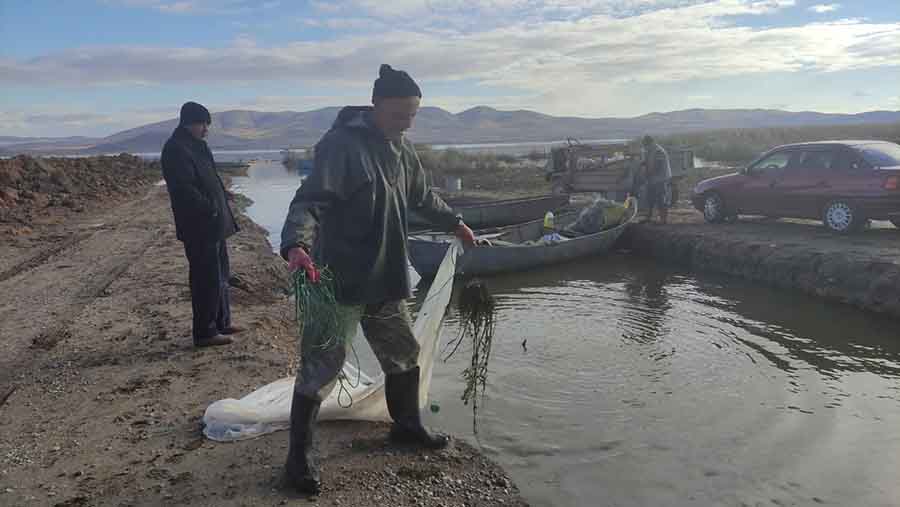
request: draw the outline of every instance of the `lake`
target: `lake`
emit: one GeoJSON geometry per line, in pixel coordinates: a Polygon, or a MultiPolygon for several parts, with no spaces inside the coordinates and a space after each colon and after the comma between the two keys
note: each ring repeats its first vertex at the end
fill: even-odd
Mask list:
{"type": "MultiPolygon", "coordinates": [[[[900,506],[900,343],[897,322],[795,293],[762,288],[739,280],[682,271],[619,253],[608,256],[486,280],[499,304],[499,321],[494,341],[487,395],[478,417],[478,436],[472,433],[472,411],[459,400],[468,351],[462,349],[453,360],[436,363],[431,398],[441,406],[439,413],[427,415],[430,423],[478,445],[508,470],[528,501],[537,506],[823,505],[900,506]]],[[[301,180],[274,162],[253,164],[246,178],[233,178],[234,188],[254,200],[248,215],[269,230],[275,248],[287,206],[301,180]]],[[[455,310],[450,310],[443,335],[445,343],[458,333],[455,310]]],[[[363,353],[363,365],[371,367],[372,359],[363,353]]]]}

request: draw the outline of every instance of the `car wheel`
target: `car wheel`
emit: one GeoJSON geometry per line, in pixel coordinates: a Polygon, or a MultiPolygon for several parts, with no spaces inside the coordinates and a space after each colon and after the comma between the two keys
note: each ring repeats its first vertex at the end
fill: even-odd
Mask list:
{"type": "Polygon", "coordinates": [[[726,215],[724,203],[718,193],[712,192],[704,195],[703,206],[703,215],[705,220],[710,223],[719,223],[725,220],[726,215]]]}
{"type": "Polygon", "coordinates": [[[553,184],[551,192],[555,195],[560,195],[570,193],[568,190],[568,186],[562,182],[558,182],[553,184]]]}
{"type": "Polygon", "coordinates": [[[854,206],[845,201],[833,201],[826,206],[823,215],[823,221],[825,226],[833,232],[842,233],[848,233],[857,231],[865,227],[867,220],[854,206]]]}

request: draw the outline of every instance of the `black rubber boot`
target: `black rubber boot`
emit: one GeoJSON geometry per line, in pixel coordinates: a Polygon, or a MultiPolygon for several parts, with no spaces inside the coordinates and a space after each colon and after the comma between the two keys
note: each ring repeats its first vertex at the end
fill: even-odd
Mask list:
{"type": "Polygon", "coordinates": [[[397,374],[386,375],[385,390],[389,413],[394,421],[390,434],[391,439],[398,442],[416,444],[431,449],[441,449],[448,445],[449,439],[446,435],[429,433],[422,424],[418,402],[420,368],[418,366],[408,371],[397,374]]]}
{"type": "Polygon", "coordinates": [[[320,402],[310,398],[294,393],[292,402],[289,452],[285,468],[285,474],[288,485],[300,493],[311,495],[318,495],[321,487],[319,470],[313,454],[314,429],[320,406],[320,402]]]}

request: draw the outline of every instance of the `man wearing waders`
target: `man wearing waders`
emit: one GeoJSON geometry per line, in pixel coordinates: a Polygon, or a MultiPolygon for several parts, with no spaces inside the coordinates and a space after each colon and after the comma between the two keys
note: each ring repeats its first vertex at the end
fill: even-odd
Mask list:
{"type": "MultiPolygon", "coordinates": [[[[419,346],[413,333],[405,299],[412,296],[407,263],[407,209],[414,209],[448,232],[452,231],[469,246],[474,243],[473,233],[430,188],[421,163],[411,143],[404,136],[418,111],[422,91],[407,73],[382,64],[373,90],[373,107],[346,107],[340,111],[332,127],[315,146],[314,169],[292,199],[282,233],[280,254],[289,261],[289,270],[304,269],[309,280],[317,283],[319,275],[315,264],[329,266],[337,280],[336,296],[340,304],[356,307],[364,332],[386,376],[385,391],[389,413],[394,422],[390,433],[392,440],[417,444],[429,448],[444,448],[448,442],[447,436],[429,433],[422,425],[419,403],[419,346]]],[[[324,345],[330,337],[303,335],[301,345],[301,368],[295,381],[291,413],[290,446],[285,470],[288,483],[302,493],[317,494],[320,489],[320,476],[313,454],[314,426],[322,399],[329,394],[343,366],[346,347],[324,345]]]]}
{"type": "Polygon", "coordinates": [[[646,198],[648,209],[647,221],[652,220],[654,208],[659,208],[660,223],[667,224],[668,210],[672,203],[672,190],[671,185],[672,171],[668,154],[650,135],[644,137],[642,142],[644,158],[642,163],[646,170],[646,198]]]}

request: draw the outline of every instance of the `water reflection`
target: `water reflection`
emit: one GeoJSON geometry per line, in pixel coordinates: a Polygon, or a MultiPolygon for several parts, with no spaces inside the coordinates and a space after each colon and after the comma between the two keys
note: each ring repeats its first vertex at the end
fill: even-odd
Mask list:
{"type": "MultiPolygon", "coordinates": [[[[896,471],[900,466],[900,445],[893,422],[900,420],[900,347],[895,322],[791,292],[776,291],[730,278],[702,276],[619,254],[485,280],[497,300],[500,319],[494,341],[486,403],[479,410],[480,444],[508,468],[533,506],[633,505],[900,505],[896,471]]],[[[299,184],[297,177],[274,164],[251,168],[251,178],[238,182],[256,203],[248,212],[277,238],[289,202],[299,184]]],[[[430,395],[442,408],[430,421],[461,437],[471,432],[471,411],[459,401],[467,351],[461,349],[455,361],[436,363],[430,395]]],[[[450,310],[442,340],[454,339],[458,328],[455,309],[450,310]]]]}
{"type": "Polygon", "coordinates": [[[232,187],[234,191],[239,192],[252,200],[253,204],[248,208],[247,213],[253,221],[262,226],[269,232],[269,242],[276,251],[280,246],[280,234],[289,205],[302,181],[302,177],[296,171],[285,168],[280,161],[260,161],[251,165],[247,177],[232,177],[232,187]]]}
{"type": "MultiPolygon", "coordinates": [[[[497,300],[500,314],[486,402],[479,420],[480,442],[509,468],[533,505],[591,505],[600,494],[614,505],[734,505],[778,502],[804,504],[816,497],[840,505],[866,498],[861,504],[889,505],[900,493],[891,475],[878,470],[899,465],[900,443],[881,422],[900,418],[900,350],[891,321],[840,305],[829,305],[795,293],[776,291],[729,278],[701,277],[620,254],[528,272],[486,279],[497,300]],[[768,486],[789,475],[796,485],[790,493],[769,490],[768,486]]],[[[438,423],[460,435],[470,430],[469,410],[458,402],[460,364],[436,364],[432,395],[444,406],[438,423]]],[[[450,311],[445,338],[456,334],[455,312],[450,311]]]]}
{"type": "MultiPolygon", "coordinates": [[[[757,354],[783,371],[791,371],[796,363],[814,368],[825,376],[838,376],[842,373],[865,371],[892,378],[900,378],[900,340],[896,339],[896,320],[858,310],[846,305],[830,303],[789,291],[777,291],[728,277],[707,276],[696,278],[648,260],[631,259],[622,254],[607,257],[602,261],[586,260],[529,272],[490,278],[486,282],[498,298],[500,308],[514,309],[525,303],[535,311],[564,310],[572,315],[597,315],[597,306],[603,306],[606,312],[614,313],[623,340],[646,344],[661,340],[673,332],[672,320],[681,320],[697,326],[703,335],[718,334],[718,339],[710,341],[713,347],[742,346],[755,362],[757,354]]],[[[447,322],[455,322],[452,309],[447,322]]],[[[424,280],[420,292],[428,286],[424,280]]]]}
{"type": "MultiPolygon", "coordinates": [[[[714,299],[704,300],[704,304],[727,312],[717,313],[716,318],[719,322],[744,329],[752,335],[779,344],[793,361],[814,368],[824,376],[837,378],[846,373],[870,372],[887,378],[900,378],[900,340],[896,339],[896,320],[860,311],[846,305],[827,302],[788,292],[771,290],[736,280],[708,277],[696,281],[697,291],[714,299]],[[716,302],[728,298],[727,306],[716,302]]],[[[747,343],[758,349],[759,345],[747,343]]],[[[783,368],[790,369],[781,362],[783,368]]]]}
{"type": "Polygon", "coordinates": [[[623,339],[647,343],[656,342],[669,332],[666,326],[668,312],[672,309],[668,294],[667,288],[672,276],[666,271],[647,266],[648,269],[632,272],[624,284],[624,294],[627,304],[624,320],[634,323],[635,330],[628,329],[623,332],[623,339]]]}

